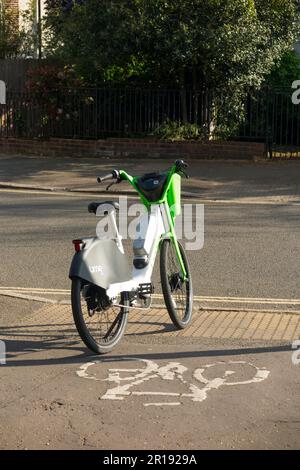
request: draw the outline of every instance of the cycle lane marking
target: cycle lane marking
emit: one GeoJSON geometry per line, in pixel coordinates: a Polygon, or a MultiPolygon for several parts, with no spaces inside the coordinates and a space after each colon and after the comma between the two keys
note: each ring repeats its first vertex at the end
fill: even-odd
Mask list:
{"type": "MultiPolygon", "coordinates": [[[[81,378],[97,381],[117,384],[109,389],[99,398],[109,400],[123,400],[131,396],[148,397],[157,397],[185,399],[189,399],[194,402],[201,402],[207,399],[209,392],[216,390],[223,386],[235,386],[248,385],[261,382],[267,379],[270,373],[265,367],[258,367],[250,362],[242,361],[219,361],[202,366],[194,369],[192,376],[196,384],[185,380],[184,375],[189,369],[178,362],[168,362],[165,366],[160,366],[155,362],[151,360],[128,357],[121,360],[138,361],[146,365],[144,368],[108,368],[107,373],[107,378],[101,379],[89,373],[88,369],[92,366],[103,364],[108,361],[102,360],[88,362],[80,366],[76,373],[81,378]],[[133,390],[134,388],[152,380],[153,379],[159,379],[171,382],[176,380],[183,385],[187,387],[189,393],[155,391],[146,390],[142,391],[133,390]],[[249,367],[253,369],[253,377],[246,380],[234,381],[229,381],[230,377],[234,377],[236,371],[232,370],[236,365],[249,367]],[[209,379],[204,376],[206,372],[211,370],[217,366],[225,366],[226,370],[221,377],[216,377],[209,379]],[[135,373],[135,375],[121,377],[121,373],[135,373]],[[199,388],[198,384],[202,384],[202,388],[199,388]]],[[[143,403],[144,406],[174,406],[183,405],[182,401],[163,402],[159,402],[143,403]]]]}

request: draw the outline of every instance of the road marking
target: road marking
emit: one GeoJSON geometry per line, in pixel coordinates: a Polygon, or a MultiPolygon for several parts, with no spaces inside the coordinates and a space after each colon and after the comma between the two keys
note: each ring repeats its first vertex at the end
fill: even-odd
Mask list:
{"type": "Polygon", "coordinates": [[[0,292],[0,295],[8,297],[16,298],[26,300],[36,301],[39,302],[55,304],[58,303],[57,301],[43,297],[28,295],[20,294],[11,292],[7,292],[3,291],[5,292],[0,292]]]}
{"type": "MultiPolygon", "coordinates": [[[[300,305],[300,299],[291,299],[275,298],[243,297],[209,296],[194,296],[194,302],[201,310],[226,311],[234,311],[272,313],[287,313],[300,314],[300,311],[294,308],[300,305]],[[257,308],[254,306],[262,306],[257,308]],[[269,308],[263,308],[264,306],[269,308]]],[[[55,304],[70,304],[70,299],[71,293],[69,289],[12,287],[0,286],[0,295],[27,300],[55,304]],[[53,296],[63,297],[63,300],[52,299],[53,296]]],[[[153,304],[152,308],[164,307],[164,303],[162,294],[153,294],[154,300],[162,301],[160,305],[153,304]]]]}
{"type": "MultiPolygon", "coordinates": [[[[270,199],[237,198],[227,199],[203,199],[195,197],[192,193],[189,195],[182,195],[182,200],[195,203],[214,205],[258,205],[295,206],[299,206],[300,204],[297,200],[289,199],[282,200],[270,199]]],[[[107,199],[106,195],[97,191],[85,192],[76,191],[70,189],[64,190],[57,188],[53,190],[29,189],[20,189],[0,187],[0,192],[7,193],[50,196],[71,197],[77,197],[83,199],[97,196],[100,199],[107,199]]],[[[111,196],[115,197],[126,197],[131,200],[139,200],[139,196],[134,194],[125,194],[114,192],[110,192],[111,196]]]]}
{"type": "MultiPolygon", "coordinates": [[[[207,399],[209,391],[216,390],[223,386],[238,386],[261,382],[267,379],[270,373],[265,367],[259,368],[250,362],[242,361],[220,361],[205,365],[194,370],[192,376],[196,383],[185,380],[184,375],[188,372],[188,368],[178,362],[168,362],[165,366],[160,366],[155,362],[151,360],[128,357],[124,357],[122,361],[139,361],[146,367],[142,368],[107,368],[108,377],[104,379],[97,378],[95,374],[91,375],[87,370],[92,366],[103,365],[110,360],[98,360],[81,365],[76,374],[81,378],[102,382],[115,383],[114,387],[108,389],[100,398],[104,400],[123,400],[131,396],[148,397],[177,397],[182,400],[179,402],[148,402],[142,404],[145,406],[177,406],[183,404],[183,400],[187,398],[194,402],[201,402],[207,399]],[[159,379],[163,381],[173,382],[176,381],[188,389],[189,393],[172,392],[140,390],[137,391],[132,389],[154,379],[159,379]],[[240,366],[250,368],[252,377],[245,380],[233,380],[238,371],[233,370],[236,366],[240,366]],[[220,377],[206,378],[204,374],[216,367],[220,368],[224,367],[226,369],[220,377]],[[198,383],[202,383],[203,387],[199,388],[198,383]],[[128,372],[132,375],[121,375],[128,372]]],[[[174,389],[173,383],[171,388],[174,389]]]]}
{"type": "Polygon", "coordinates": [[[259,298],[261,299],[255,298],[249,298],[227,297],[205,297],[195,296],[194,299],[200,301],[206,302],[225,303],[238,303],[255,304],[278,305],[300,305],[300,299],[279,299],[273,298],[275,299],[259,298]]]}
{"type": "Polygon", "coordinates": [[[173,402],[165,403],[161,403],[157,402],[159,403],[144,403],[145,408],[146,407],[151,406],[172,406],[181,405],[181,402],[173,402]]]}
{"type": "MultiPolygon", "coordinates": [[[[99,199],[107,199],[107,195],[96,191],[87,192],[83,191],[83,192],[78,191],[64,190],[56,188],[52,190],[48,189],[49,190],[33,189],[24,189],[5,188],[0,186],[0,192],[7,193],[21,194],[36,195],[55,196],[64,197],[77,197],[82,199],[91,198],[95,198],[95,196],[99,199]]],[[[130,200],[139,200],[139,196],[134,194],[130,195],[113,192],[109,193],[114,197],[125,198],[125,197],[130,200]]],[[[182,197],[182,199],[191,200],[191,198],[182,197]]],[[[197,198],[193,200],[199,202],[197,198]]]]}
{"type": "Polygon", "coordinates": [[[12,291],[29,292],[29,293],[33,292],[37,292],[50,293],[48,294],[54,293],[58,293],[63,294],[67,293],[68,294],[70,293],[70,289],[59,289],[39,288],[35,288],[17,287],[0,287],[0,292],[3,291],[12,291]]]}
{"type": "MultiPolygon", "coordinates": [[[[210,302],[214,302],[218,303],[222,302],[229,303],[238,303],[261,304],[270,304],[277,305],[281,304],[288,305],[300,305],[300,299],[275,298],[261,297],[242,297],[220,296],[199,296],[195,295],[194,298],[195,301],[210,302]]],[[[22,292],[30,294],[33,293],[42,293],[52,295],[70,295],[70,289],[39,288],[13,287],[0,287],[0,294],[7,292],[22,292]]],[[[163,294],[153,294],[153,298],[159,299],[163,299],[163,294]]]]}

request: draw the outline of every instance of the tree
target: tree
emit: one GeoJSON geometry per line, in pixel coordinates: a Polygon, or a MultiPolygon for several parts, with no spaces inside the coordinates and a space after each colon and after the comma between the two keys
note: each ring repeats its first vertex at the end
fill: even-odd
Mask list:
{"type": "Polygon", "coordinates": [[[286,88],[290,89],[293,82],[300,79],[300,60],[294,51],[289,51],[284,54],[280,60],[276,62],[270,74],[266,79],[265,82],[269,87],[282,89],[286,88]]]}
{"type": "Polygon", "coordinates": [[[36,0],[29,0],[27,3],[27,9],[22,12],[21,21],[20,32],[21,40],[20,51],[20,55],[25,58],[32,58],[37,57],[38,43],[39,41],[37,23],[37,4],[36,0]]]}
{"type": "Polygon", "coordinates": [[[7,6],[5,2],[2,0],[0,2],[0,59],[5,59],[14,57],[18,54],[21,42],[21,37],[19,31],[18,23],[18,19],[13,10],[7,6]]]}
{"type": "Polygon", "coordinates": [[[229,86],[259,86],[274,64],[289,48],[299,32],[299,15],[296,9],[297,2],[293,0],[211,0],[182,0],[178,2],[162,0],[131,0],[125,1],[90,0],[64,1],[52,0],[49,4],[48,24],[54,35],[52,44],[54,52],[67,59],[75,61],[91,78],[101,80],[117,77],[119,72],[119,78],[138,77],[147,82],[179,84],[191,80],[189,73],[198,86],[227,88],[229,86]]]}
{"type": "Polygon", "coordinates": [[[135,38],[136,0],[125,2],[121,0],[108,1],[104,0],[78,0],[70,1],[48,0],[48,13],[46,21],[46,27],[51,34],[46,46],[50,53],[63,60],[74,64],[87,81],[91,83],[105,82],[109,80],[128,78],[137,64],[135,64],[135,38]]]}
{"type": "Polygon", "coordinates": [[[222,127],[216,121],[216,114],[227,134],[231,132],[232,127],[242,113],[246,91],[250,88],[259,89],[274,66],[291,47],[300,32],[299,6],[296,0],[191,0],[129,0],[125,1],[91,0],[49,0],[47,24],[53,36],[50,45],[54,54],[76,65],[87,81],[95,83],[116,82],[130,84],[180,87],[182,91],[182,120],[187,121],[187,108],[185,89],[190,86],[195,90],[202,88],[214,90],[215,99],[209,104],[212,128],[222,127]]]}

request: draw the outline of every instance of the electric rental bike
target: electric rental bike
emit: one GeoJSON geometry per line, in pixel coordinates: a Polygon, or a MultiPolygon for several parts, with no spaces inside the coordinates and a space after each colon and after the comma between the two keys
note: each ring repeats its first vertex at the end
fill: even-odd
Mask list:
{"type": "Polygon", "coordinates": [[[116,223],[116,213],[119,209],[119,204],[113,201],[93,202],[89,204],[88,211],[99,216],[104,216],[111,228],[110,236],[91,237],[73,240],[75,252],[71,265],[69,275],[72,283],[71,298],[73,316],[79,335],[88,348],[99,354],[111,351],[120,340],[126,328],[128,313],[131,308],[149,308],[153,291],[151,279],[157,252],[160,251],[160,273],[163,297],[171,320],[177,329],[183,329],[191,322],[193,306],[193,293],[190,267],[183,247],[176,237],[175,228],[175,218],[181,213],[181,176],[187,176],[185,170],[188,166],[183,160],[177,160],[169,171],[133,177],[123,170],[114,170],[108,175],[96,179],[100,183],[111,179],[112,184],[127,181],[134,187],[146,209],[145,214],[141,216],[133,244],[133,266],[130,267],[116,223]]]}

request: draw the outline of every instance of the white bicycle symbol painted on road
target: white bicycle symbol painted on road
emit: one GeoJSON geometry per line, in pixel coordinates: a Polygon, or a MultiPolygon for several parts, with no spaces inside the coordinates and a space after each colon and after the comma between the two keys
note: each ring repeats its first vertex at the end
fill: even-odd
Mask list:
{"type": "Polygon", "coordinates": [[[184,375],[189,369],[178,362],[168,362],[166,365],[160,366],[152,360],[128,357],[125,357],[121,360],[132,361],[140,361],[146,366],[142,368],[108,368],[108,377],[104,379],[98,378],[94,375],[88,372],[89,367],[99,364],[104,364],[106,360],[90,362],[82,365],[76,373],[80,377],[90,380],[112,383],[116,383],[113,387],[108,389],[101,399],[112,400],[123,400],[127,397],[132,396],[152,396],[176,399],[176,401],[144,403],[144,406],[172,406],[181,405],[184,398],[190,399],[194,402],[201,402],[205,400],[211,390],[216,390],[223,386],[232,386],[245,385],[260,382],[268,378],[270,372],[264,368],[259,368],[253,364],[245,361],[220,361],[205,365],[195,369],[192,375],[196,383],[192,383],[185,380],[184,375]],[[154,379],[161,379],[164,381],[173,381],[177,380],[182,384],[184,384],[189,391],[188,393],[153,391],[138,391],[134,389],[154,379]],[[237,366],[246,366],[252,370],[252,378],[240,381],[233,381],[236,371],[232,370],[237,366]],[[206,378],[204,374],[210,374],[215,367],[224,367],[226,368],[221,377],[206,378]],[[202,387],[197,386],[201,383],[202,387]]]}

